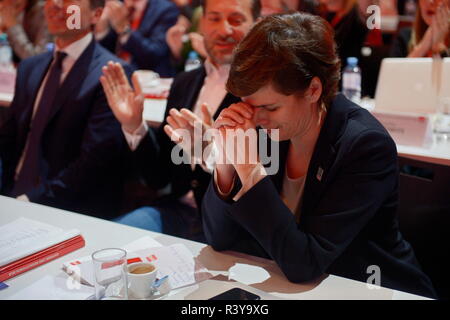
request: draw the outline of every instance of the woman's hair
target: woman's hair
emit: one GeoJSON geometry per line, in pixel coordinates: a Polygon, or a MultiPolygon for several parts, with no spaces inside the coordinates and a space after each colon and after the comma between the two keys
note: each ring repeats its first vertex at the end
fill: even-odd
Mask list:
{"type": "Polygon", "coordinates": [[[413,22],[412,32],[410,40],[408,44],[408,52],[411,52],[416,45],[421,41],[428,27],[427,23],[425,21],[422,16],[422,11],[421,13],[420,5],[417,5],[417,6],[414,23],[413,22]]]}
{"type": "Polygon", "coordinates": [[[283,95],[301,94],[308,88],[313,77],[318,77],[322,84],[323,88],[319,103],[327,108],[336,94],[340,77],[340,61],[336,51],[336,45],[334,39],[334,32],[331,26],[322,18],[306,13],[296,12],[282,15],[273,15],[264,18],[254,26],[237,47],[231,66],[227,87],[228,91],[237,96],[242,97],[251,95],[267,84],[272,84],[275,90],[283,95]]]}

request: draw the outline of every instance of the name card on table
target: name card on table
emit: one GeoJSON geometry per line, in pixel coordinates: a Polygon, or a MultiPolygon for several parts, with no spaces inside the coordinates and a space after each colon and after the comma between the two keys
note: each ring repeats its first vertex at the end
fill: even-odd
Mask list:
{"type": "Polygon", "coordinates": [[[372,111],[372,113],[382,124],[390,134],[396,143],[400,145],[420,147],[429,147],[432,143],[432,128],[430,115],[425,114],[393,113],[382,111],[372,111]]]}
{"type": "Polygon", "coordinates": [[[14,93],[15,85],[16,72],[14,71],[0,71],[0,93],[7,94],[12,94],[14,93]]]}
{"type": "Polygon", "coordinates": [[[143,119],[152,127],[158,127],[164,121],[164,117],[166,109],[167,101],[166,99],[155,99],[147,98],[144,100],[144,104],[143,119]]]}
{"type": "Polygon", "coordinates": [[[152,127],[158,128],[163,121],[166,109],[168,95],[174,78],[160,78],[158,74],[149,70],[139,70],[134,73],[136,74],[143,93],[145,98],[143,116],[144,120],[152,127]]]}

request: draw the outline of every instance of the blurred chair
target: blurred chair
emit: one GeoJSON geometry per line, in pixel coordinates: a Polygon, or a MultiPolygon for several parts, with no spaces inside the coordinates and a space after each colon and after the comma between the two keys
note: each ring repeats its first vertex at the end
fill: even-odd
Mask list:
{"type": "Polygon", "coordinates": [[[8,108],[6,107],[4,107],[0,105],[0,127],[1,127],[7,116],[8,108]]]}
{"type": "Polygon", "coordinates": [[[413,246],[417,258],[423,270],[431,279],[440,299],[450,299],[450,279],[448,275],[450,256],[450,166],[440,165],[399,157],[400,176],[399,183],[399,204],[398,213],[400,229],[404,237],[413,246]]]}

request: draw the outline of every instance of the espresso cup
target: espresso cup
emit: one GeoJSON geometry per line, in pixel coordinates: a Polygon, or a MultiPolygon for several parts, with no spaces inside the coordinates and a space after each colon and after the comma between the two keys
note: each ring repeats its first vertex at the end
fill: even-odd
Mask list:
{"type": "Polygon", "coordinates": [[[152,286],[156,280],[157,270],[156,266],[150,263],[144,262],[139,262],[128,265],[128,270],[127,274],[128,276],[129,292],[132,297],[139,299],[147,298],[151,295],[152,291],[152,286]]]}

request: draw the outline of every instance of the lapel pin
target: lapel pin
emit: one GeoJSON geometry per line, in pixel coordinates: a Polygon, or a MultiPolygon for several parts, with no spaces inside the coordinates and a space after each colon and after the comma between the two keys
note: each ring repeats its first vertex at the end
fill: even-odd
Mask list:
{"type": "Polygon", "coordinates": [[[316,175],[317,180],[320,181],[322,180],[322,178],[324,171],[321,167],[319,167],[316,175]]]}

